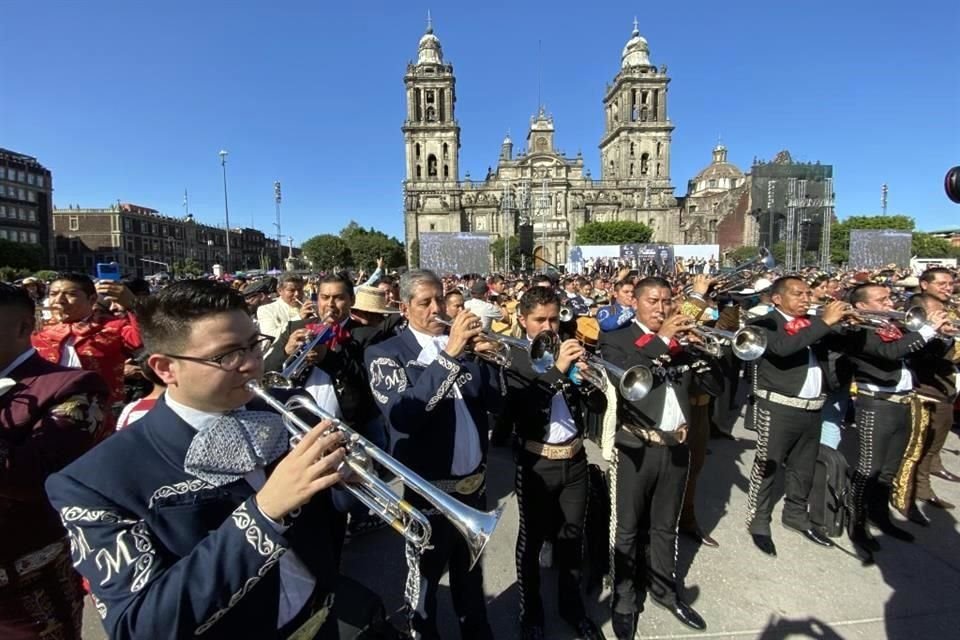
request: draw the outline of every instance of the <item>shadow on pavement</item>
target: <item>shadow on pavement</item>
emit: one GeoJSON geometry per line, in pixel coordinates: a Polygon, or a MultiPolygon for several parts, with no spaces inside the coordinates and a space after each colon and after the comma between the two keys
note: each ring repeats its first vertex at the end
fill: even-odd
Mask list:
{"type": "Polygon", "coordinates": [[[823,640],[843,640],[843,636],[834,631],[829,625],[815,618],[799,619],[789,619],[772,616],[763,631],[757,636],[757,640],[784,640],[789,639],[812,638],[823,640]]]}

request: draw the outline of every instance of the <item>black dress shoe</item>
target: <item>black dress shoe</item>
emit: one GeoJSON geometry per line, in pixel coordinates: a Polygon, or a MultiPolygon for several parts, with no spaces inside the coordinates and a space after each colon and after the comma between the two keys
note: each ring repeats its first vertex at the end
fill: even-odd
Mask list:
{"type": "Polygon", "coordinates": [[[521,640],[544,640],[545,637],[543,625],[535,625],[521,624],[521,640]]]}
{"type": "Polygon", "coordinates": [[[697,630],[702,631],[706,629],[706,624],[702,617],[691,607],[684,602],[679,600],[672,604],[663,603],[653,598],[654,603],[670,612],[679,621],[688,627],[697,630]]]}
{"type": "Polygon", "coordinates": [[[614,612],[611,619],[612,627],[617,640],[633,640],[637,629],[638,614],[634,613],[623,614],[614,612]]]}
{"type": "Polygon", "coordinates": [[[907,515],[909,521],[923,527],[930,527],[930,520],[920,510],[916,504],[912,504],[907,515]]]}
{"type": "Polygon", "coordinates": [[[824,534],[815,528],[811,527],[806,529],[800,529],[784,524],[784,528],[799,534],[808,540],[818,545],[825,547],[833,547],[834,545],[832,541],[824,534]]]}
{"type": "Polygon", "coordinates": [[[935,472],[931,472],[931,475],[952,482],[960,482],[960,476],[957,475],[945,469],[935,472]]]}
{"type": "Polygon", "coordinates": [[[718,548],[719,544],[717,541],[707,534],[698,529],[681,529],[680,533],[687,536],[702,545],[712,548],[718,548]]]}
{"type": "Polygon", "coordinates": [[[933,496],[930,498],[925,500],[926,503],[930,505],[938,508],[947,510],[954,509],[955,505],[937,496],[933,496]]]}
{"type": "Polygon", "coordinates": [[[575,624],[567,622],[576,630],[577,637],[583,640],[604,640],[604,637],[598,626],[589,618],[585,617],[575,624]]]}
{"type": "Polygon", "coordinates": [[[776,547],[771,536],[760,534],[751,534],[752,539],[754,544],[760,551],[769,556],[776,557],[777,555],[776,547]]]}

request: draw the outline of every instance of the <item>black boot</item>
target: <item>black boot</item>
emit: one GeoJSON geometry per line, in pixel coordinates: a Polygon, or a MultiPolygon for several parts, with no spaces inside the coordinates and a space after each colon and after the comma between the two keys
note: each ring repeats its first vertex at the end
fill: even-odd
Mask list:
{"type": "Polygon", "coordinates": [[[628,613],[624,614],[613,612],[612,617],[612,627],[617,640],[633,640],[637,629],[638,613],[628,613]]]}
{"type": "Polygon", "coordinates": [[[893,524],[890,518],[889,502],[892,490],[889,484],[877,483],[874,488],[868,508],[868,516],[871,522],[883,533],[893,538],[907,542],[914,542],[913,534],[893,524]]]}

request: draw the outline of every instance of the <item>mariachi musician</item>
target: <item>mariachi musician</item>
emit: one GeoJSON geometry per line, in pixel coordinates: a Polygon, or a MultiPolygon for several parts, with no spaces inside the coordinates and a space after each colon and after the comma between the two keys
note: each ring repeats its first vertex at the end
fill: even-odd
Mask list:
{"type": "Polygon", "coordinates": [[[615,437],[615,507],[616,517],[613,562],[613,628],[618,640],[632,639],[636,633],[638,617],[642,611],[647,589],[656,603],[670,611],[681,623],[701,631],[707,627],[701,616],[681,598],[676,577],[676,545],[677,527],[689,464],[689,451],[686,443],[690,409],[690,387],[696,374],[704,388],[718,390],[720,383],[714,370],[697,355],[680,347],[677,336],[694,324],[690,317],[680,313],[672,314],[672,291],[669,283],[661,278],[649,277],[638,282],[635,289],[636,318],[632,324],[620,330],[601,333],[600,346],[602,358],[623,369],[636,365],[647,367],[653,374],[653,386],[644,398],[631,402],[619,397],[619,427],[615,437]],[[647,538],[649,549],[643,549],[647,538]]]}
{"type": "MultiPolygon", "coordinates": [[[[583,638],[601,640],[603,636],[595,623],[587,616],[581,594],[582,539],[587,505],[588,467],[584,443],[585,411],[589,408],[600,412],[604,398],[593,386],[573,384],[574,369],[584,350],[576,339],[568,339],[561,344],[554,365],[542,371],[535,370],[528,352],[515,347],[511,349],[511,365],[505,372],[507,391],[506,413],[513,417],[519,442],[517,458],[516,491],[519,510],[519,530],[516,548],[517,571],[519,588],[521,637],[525,640],[544,639],[544,615],[540,592],[540,568],[538,560],[543,543],[552,539],[554,564],[559,570],[558,607],[561,617],[583,638]]],[[[559,328],[560,297],[551,289],[535,286],[521,299],[519,321],[529,341],[544,331],[556,333],[559,328]]]]}
{"type": "MultiPolygon", "coordinates": [[[[920,353],[935,336],[947,319],[946,313],[942,310],[932,312],[918,331],[904,331],[892,324],[886,324],[874,331],[862,330],[856,342],[849,345],[848,355],[853,366],[857,392],[855,420],[860,440],[858,461],[853,476],[853,515],[849,536],[860,554],[868,558],[881,547],[866,528],[867,519],[890,537],[904,541],[912,541],[915,537],[911,533],[893,524],[890,518],[889,507],[895,477],[899,468],[915,421],[921,418],[921,410],[914,389],[913,378],[905,360],[908,355],[920,353]]],[[[864,314],[875,313],[883,314],[893,310],[890,289],[880,285],[867,283],[856,286],[849,294],[849,301],[856,311],[864,314]]]]}
{"type": "Polygon", "coordinates": [[[798,276],[783,276],[773,283],[770,294],[775,309],[749,324],[762,330],[767,337],[767,349],[754,368],[752,417],[758,440],[749,486],[747,526],[755,546],[768,557],[777,555],[770,528],[774,499],[775,476],[785,466],[785,501],[782,518],[785,528],[797,532],[811,542],[826,547],[834,546],[829,538],[811,523],[808,512],[808,499],[812,486],[821,430],[821,412],[827,392],[827,386],[815,347],[832,332],[831,328],[852,313],[847,304],[837,301],[826,304],[820,317],[807,318],[811,296],[809,285],[798,276]]]}
{"type": "MultiPolygon", "coordinates": [[[[398,335],[368,348],[365,355],[373,396],[393,433],[399,434],[393,451],[397,459],[431,483],[472,508],[483,509],[486,503],[485,471],[488,440],[487,410],[494,410],[502,401],[496,369],[485,361],[467,354],[468,347],[479,353],[493,348],[488,343],[474,344],[483,331],[479,318],[466,310],[452,320],[449,336],[439,314],[444,310],[443,283],[434,273],[424,270],[412,270],[401,277],[400,308],[410,324],[398,335]]],[[[451,592],[463,639],[487,640],[493,638],[487,617],[481,568],[478,563],[471,570],[467,543],[445,517],[436,514],[429,517],[432,528],[431,547],[422,553],[408,575],[408,589],[420,591],[416,601],[408,604],[411,629],[415,638],[440,639],[436,622],[437,591],[441,577],[449,566],[451,592]]],[[[415,507],[426,510],[431,507],[417,493],[407,490],[404,497],[415,507]]]]}

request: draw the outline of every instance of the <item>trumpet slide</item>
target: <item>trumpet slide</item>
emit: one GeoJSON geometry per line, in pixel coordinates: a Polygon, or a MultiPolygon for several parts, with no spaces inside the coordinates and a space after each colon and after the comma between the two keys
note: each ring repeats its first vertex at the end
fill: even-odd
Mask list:
{"type": "Polygon", "coordinates": [[[422,497],[448,519],[466,540],[470,556],[470,568],[476,564],[499,521],[503,506],[487,513],[467,506],[436,487],[362,436],[350,427],[320,407],[308,397],[294,396],[285,403],[272,396],[265,387],[292,388],[292,383],[277,374],[267,374],[262,382],[251,378],[244,387],[281,414],[285,426],[291,434],[291,444],[295,445],[312,427],[295,413],[299,410],[304,410],[323,420],[331,420],[333,428],[346,436],[344,465],[359,478],[359,482],[343,482],[342,487],[353,495],[400,534],[419,551],[429,548],[432,529],[428,518],[376,475],[370,464],[375,461],[396,477],[408,488],[422,497]]]}

